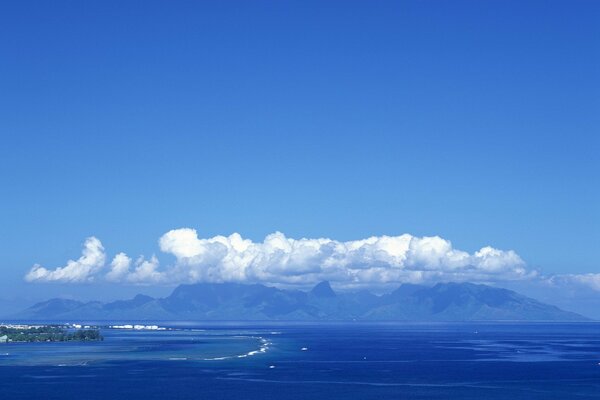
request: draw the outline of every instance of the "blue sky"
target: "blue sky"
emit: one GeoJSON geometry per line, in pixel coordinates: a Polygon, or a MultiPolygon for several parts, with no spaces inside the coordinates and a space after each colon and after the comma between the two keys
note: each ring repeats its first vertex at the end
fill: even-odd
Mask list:
{"type": "Polygon", "coordinates": [[[515,251],[530,268],[549,274],[599,273],[596,248],[600,242],[600,138],[600,40],[600,4],[593,1],[554,1],[260,2],[22,2],[3,3],[0,15],[0,126],[0,179],[1,291],[6,297],[72,293],[66,285],[25,283],[23,277],[36,262],[53,269],[79,257],[85,237],[99,237],[110,259],[121,250],[132,256],[157,254],[164,265],[174,261],[173,255],[161,254],[157,239],[170,230],[190,226],[203,238],[237,232],[257,243],[276,230],[292,238],[328,237],[342,242],[383,235],[440,236],[470,254],[485,246],[515,251]]]}

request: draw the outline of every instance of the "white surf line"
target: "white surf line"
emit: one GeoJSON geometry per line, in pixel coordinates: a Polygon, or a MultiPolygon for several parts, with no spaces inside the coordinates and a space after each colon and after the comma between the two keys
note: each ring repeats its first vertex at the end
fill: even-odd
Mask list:
{"type": "Polygon", "coordinates": [[[261,344],[260,348],[257,350],[252,351],[245,354],[240,355],[236,356],[239,358],[243,358],[251,356],[262,353],[266,353],[268,351],[270,343],[268,340],[262,337],[258,337],[256,338],[260,340],[261,344]]]}
{"type": "Polygon", "coordinates": [[[225,360],[233,358],[234,357],[229,356],[225,356],[225,357],[206,358],[202,359],[204,361],[216,361],[225,360]]]}
{"type": "Polygon", "coordinates": [[[262,354],[266,353],[269,349],[270,341],[263,337],[257,336],[259,337],[253,336],[233,336],[236,338],[245,338],[256,339],[260,341],[261,345],[257,350],[253,350],[247,353],[242,354],[238,355],[230,356],[207,358],[201,359],[204,361],[215,361],[231,359],[238,358],[244,358],[253,356],[258,354],[262,354]]]}

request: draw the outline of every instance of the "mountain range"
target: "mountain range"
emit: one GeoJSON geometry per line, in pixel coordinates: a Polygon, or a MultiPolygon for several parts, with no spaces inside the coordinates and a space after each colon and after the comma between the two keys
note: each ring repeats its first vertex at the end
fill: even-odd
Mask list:
{"type": "Polygon", "coordinates": [[[259,284],[217,283],[203,283],[179,286],[167,297],[159,299],[139,294],[132,299],[105,303],[97,301],[85,302],[56,298],[36,304],[12,317],[16,319],[41,320],[193,320],[197,321],[254,320],[316,320],[419,321],[583,321],[588,318],[538,301],[510,290],[480,284],[466,283],[439,283],[433,286],[406,284],[389,293],[378,295],[365,291],[336,293],[327,282],[321,282],[309,291],[279,289],[259,284]]]}

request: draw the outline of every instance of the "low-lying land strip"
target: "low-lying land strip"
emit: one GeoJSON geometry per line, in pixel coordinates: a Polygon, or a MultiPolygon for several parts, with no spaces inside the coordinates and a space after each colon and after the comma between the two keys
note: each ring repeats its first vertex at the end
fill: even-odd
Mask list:
{"type": "Polygon", "coordinates": [[[0,325],[0,343],[17,342],[54,342],[77,341],[95,341],[104,340],[99,330],[95,328],[85,329],[71,329],[70,327],[62,325],[0,325]]]}

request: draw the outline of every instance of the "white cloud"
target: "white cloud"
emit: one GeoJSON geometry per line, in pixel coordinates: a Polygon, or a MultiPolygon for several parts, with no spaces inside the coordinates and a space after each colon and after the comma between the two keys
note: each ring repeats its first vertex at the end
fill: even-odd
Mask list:
{"type": "Polygon", "coordinates": [[[184,228],[169,231],[159,239],[160,249],[177,257],[175,265],[165,271],[165,279],[180,282],[217,281],[262,282],[292,284],[310,284],[325,279],[348,285],[420,282],[434,280],[474,280],[521,279],[530,277],[533,273],[526,270],[524,261],[514,252],[485,247],[473,254],[454,249],[450,241],[437,237],[426,237],[420,238],[409,235],[372,237],[360,240],[343,242],[325,238],[309,239],[292,239],[279,232],[268,235],[263,242],[253,242],[235,233],[227,237],[217,236],[207,239],[199,238],[195,229],[184,228]]]}
{"type": "Polygon", "coordinates": [[[38,281],[47,282],[51,281],[66,282],[87,282],[93,280],[95,276],[104,265],[106,256],[101,241],[94,237],[89,237],[85,242],[81,257],[77,261],[69,260],[65,266],[50,270],[36,264],[25,277],[28,282],[38,281]]]}
{"type": "Polygon", "coordinates": [[[325,238],[290,239],[280,232],[271,233],[261,243],[242,238],[238,233],[210,238],[199,238],[195,229],[184,228],[168,231],[159,240],[160,251],[175,256],[175,263],[161,269],[158,258],[153,256],[149,259],[139,258],[133,263],[131,258],[124,253],[118,253],[104,273],[105,256],[101,243],[97,238],[87,239],[83,256],[77,261],[70,261],[66,267],[49,270],[35,265],[25,278],[30,281],[86,282],[96,277],[110,281],[139,284],[211,282],[258,282],[270,284],[307,285],[326,279],[343,286],[376,286],[406,282],[465,281],[487,282],[501,280],[517,280],[531,278],[535,273],[527,269],[523,260],[514,252],[485,247],[472,254],[453,248],[451,242],[439,237],[415,237],[411,235],[370,237],[365,239],[343,242],[325,238]]]}
{"type": "Polygon", "coordinates": [[[117,254],[114,258],[111,263],[111,267],[110,271],[106,275],[106,279],[110,281],[116,282],[121,280],[128,275],[132,260],[124,253],[122,252],[117,254]]]}
{"type": "Polygon", "coordinates": [[[162,283],[165,279],[165,273],[158,271],[159,263],[158,259],[153,255],[150,260],[146,260],[142,257],[137,259],[135,269],[124,277],[127,282],[141,284],[151,284],[162,283]]]}
{"type": "Polygon", "coordinates": [[[125,282],[137,284],[155,284],[165,281],[165,273],[158,270],[160,263],[156,256],[152,256],[148,261],[141,255],[133,264],[131,258],[121,252],[115,256],[111,263],[109,272],[106,272],[105,279],[112,282],[125,282]],[[133,271],[130,267],[134,264],[133,271]]]}

